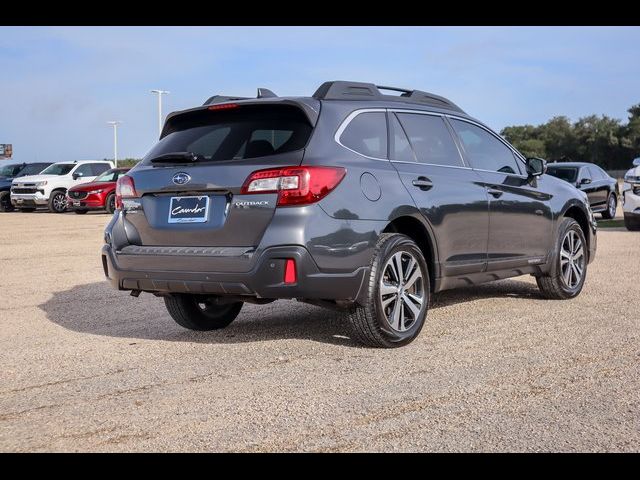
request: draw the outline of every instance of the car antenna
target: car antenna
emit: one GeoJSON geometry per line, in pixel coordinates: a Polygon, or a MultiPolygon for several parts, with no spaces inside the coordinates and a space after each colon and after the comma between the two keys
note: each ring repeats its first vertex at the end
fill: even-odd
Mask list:
{"type": "Polygon", "coordinates": [[[272,91],[268,89],[259,87],[257,90],[257,98],[277,98],[278,96],[272,91]]]}

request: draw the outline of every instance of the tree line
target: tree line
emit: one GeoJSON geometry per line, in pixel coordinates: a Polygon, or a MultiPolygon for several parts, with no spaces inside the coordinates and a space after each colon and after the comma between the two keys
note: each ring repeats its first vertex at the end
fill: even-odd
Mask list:
{"type": "Polygon", "coordinates": [[[627,123],[602,115],[592,115],[580,118],[574,124],[565,116],[557,116],[539,126],[527,125],[506,127],[499,133],[524,155],[544,158],[550,161],[580,161],[594,163],[607,170],[625,169],[629,168],[632,160],[640,155],[640,103],[628,109],[629,116],[627,123]]]}

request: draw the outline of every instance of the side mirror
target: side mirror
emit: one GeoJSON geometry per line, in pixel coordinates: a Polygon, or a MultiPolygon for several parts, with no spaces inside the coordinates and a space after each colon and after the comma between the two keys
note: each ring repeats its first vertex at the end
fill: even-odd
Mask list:
{"type": "Polygon", "coordinates": [[[73,179],[76,180],[81,177],[82,177],[82,174],[80,173],[74,173],[72,176],[73,179]]]}
{"type": "Polygon", "coordinates": [[[589,178],[583,178],[582,180],[581,178],[580,184],[583,185],[592,183],[592,180],[589,178]]]}
{"type": "Polygon", "coordinates": [[[536,157],[528,157],[526,161],[527,174],[532,177],[540,176],[547,172],[547,164],[546,160],[536,157]]]}
{"type": "Polygon", "coordinates": [[[640,166],[640,157],[633,159],[633,165],[637,167],[638,166],[640,166]]]}

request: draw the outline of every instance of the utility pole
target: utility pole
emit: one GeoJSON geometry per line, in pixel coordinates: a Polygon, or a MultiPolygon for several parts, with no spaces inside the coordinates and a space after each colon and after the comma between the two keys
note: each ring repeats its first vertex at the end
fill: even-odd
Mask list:
{"type": "Polygon", "coordinates": [[[158,89],[154,89],[149,92],[156,94],[157,94],[158,98],[158,136],[160,136],[162,129],[163,124],[162,117],[162,95],[168,94],[171,92],[158,89]]]}
{"type": "Polygon", "coordinates": [[[118,125],[122,123],[121,121],[110,121],[106,122],[113,127],[114,139],[114,166],[117,167],[118,156],[117,151],[117,131],[118,125]]]}

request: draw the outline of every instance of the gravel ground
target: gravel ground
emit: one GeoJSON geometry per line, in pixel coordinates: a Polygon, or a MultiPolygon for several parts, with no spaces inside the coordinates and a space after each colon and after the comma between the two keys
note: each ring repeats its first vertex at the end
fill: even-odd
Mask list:
{"type": "Polygon", "coordinates": [[[288,300],[262,306],[246,305],[234,324],[220,333],[193,333],[173,324],[160,299],[144,293],[137,299],[113,290],[103,278],[99,255],[106,214],[11,214],[0,214],[0,270],[2,274],[0,316],[0,451],[640,451],[640,235],[620,229],[600,230],[598,256],[591,266],[583,293],[572,301],[548,301],[541,299],[531,276],[435,295],[423,333],[411,345],[394,351],[360,348],[349,339],[349,330],[336,313],[288,300]]]}

